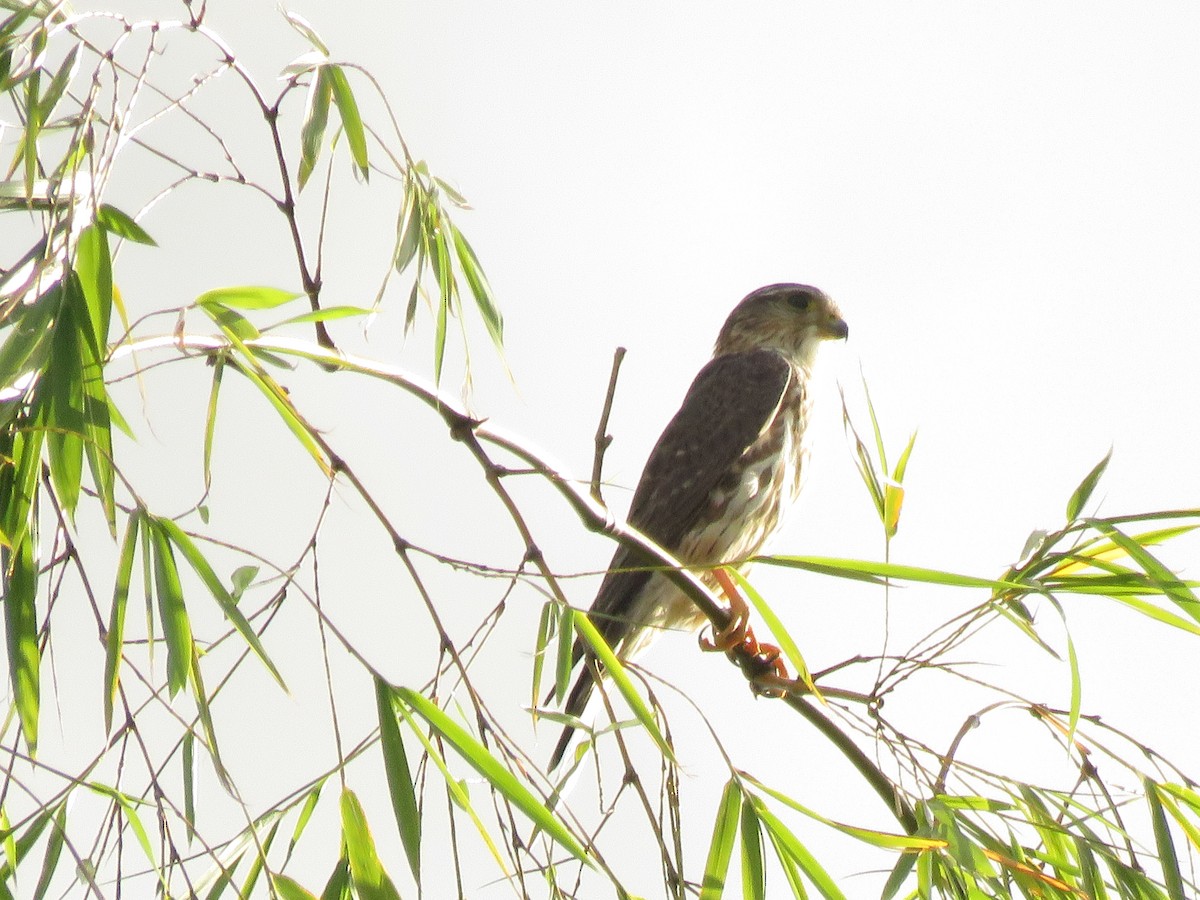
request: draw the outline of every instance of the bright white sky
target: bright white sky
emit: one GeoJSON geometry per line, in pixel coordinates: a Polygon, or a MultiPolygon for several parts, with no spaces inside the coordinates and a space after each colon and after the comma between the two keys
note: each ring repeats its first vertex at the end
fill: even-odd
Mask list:
{"type": "MultiPolygon", "coordinates": [[[[893,454],[919,428],[894,560],[989,576],[1017,558],[1030,530],[1057,526],[1073,486],[1112,445],[1115,458],[1099,493],[1105,514],[1198,505],[1195,342],[1200,332],[1200,9],[1189,3],[689,4],[336,3],[306,0],[291,7],[310,20],[338,58],[361,63],[384,85],[412,152],[461,189],[477,210],[458,217],[483,261],[505,313],[514,392],[477,329],[474,407],[585,476],[614,346],[628,347],[612,420],[606,476],[629,488],[732,305],[753,287],[782,279],[813,282],[837,299],[851,327],[847,346],[827,348],[813,472],[800,510],[776,550],[881,559],[882,537],[842,435],[835,381],[843,383],[862,427],[867,427],[858,370],[866,375],[893,454]]],[[[338,381],[344,395],[301,399],[398,511],[416,539],[458,554],[475,545],[505,565],[516,561],[511,537],[491,545],[495,511],[477,527],[466,503],[483,503],[469,463],[449,461],[433,481],[414,474],[444,452],[435,421],[394,394],[338,381]],[[381,421],[378,404],[401,404],[410,419],[381,421]]],[[[1196,644],[1147,626],[1099,599],[1066,606],[1085,669],[1084,709],[1126,726],[1187,766],[1200,735],[1187,706],[1196,644]]],[[[648,657],[652,670],[679,683],[699,671],[712,685],[695,692],[741,763],[833,817],[888,825],[873,796],[839,807],[848,771],[799,720],[762,703],[748,704],[736,673],[674,636],[648,657]]],[[[881,594],[760,570],[756,581],[787,619],[814,669],[881,646],[881,594]]],[[[200,266],[132,249],[186,298],[209,287],[242,282],[295,284],[284,246],[261,248],[252,216],[217,211],[196,211],[200,266]]],[[[393,239],[387,211],[349,190],[329,250],[326,303],[371,302],[393,239]]],[[[211,1],[210,22],[265,81],[305,49],[268,2],[211,1]]],[[[549,561],[564,571],[601,569],[610,551],[602,540],[578,536],[548,493],[533,491],[549,561]]],[[[363,352],[428,373],[428,320],[399,353],[403,298],[391,297],[363,352]]],[[[998,655],[1044,700],[1065,703],[1068,673],[1017,641],[998,655]]],[[[904,636],[963,604],[956,594],[911,588],[892,597],[893,635],[904,636]]],[[[690,857],[698,875],[721,772],[708,758],[692,761],[697,828],[690,857]]],[[[513,711],[523,700],[537,607],[531,594],[514,633],[522,652],[493,662],[514,679],[513,711]]],[[[226,503],[258,495],[288,516],[292,503],[226,456],[226,503]]],[[[362,572],[362,640],[387,653],[369,598],[398,575],[362,572]]],[[[948,741],[969,709],[940,712],[942,695],[913,698],[931,714],[931,741],[948,741]]],[[[882,863],[848,848],[833,873],[841,879],[882,863]]],[[[185,416],[200,415],[207,387],[192,373],[185,416]]],[[[1172,559],[1196,577],[1195,544],[1172,559]]],[[[170,213],[143,222],[161,241],[170,213]]],[[[151,412],[165,432],[172,410],[165,402],[151,412]]],[[[622,512],[629,494],[612,488],[608,498],[622,512]]],[[[371,814],[388,821],[382,797],[371,814]]]]}

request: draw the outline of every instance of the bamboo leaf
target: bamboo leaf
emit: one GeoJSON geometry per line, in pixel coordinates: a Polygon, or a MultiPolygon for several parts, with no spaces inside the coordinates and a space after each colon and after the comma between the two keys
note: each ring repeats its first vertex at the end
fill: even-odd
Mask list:
{"type": "Polygon", "coordinates": [[[742,802],[740,812],[741,862],[743,897],[755,900],[765,900],[765,856],[762,844],[761,826],[754,807],[750,802],[742,802]]]}
{"type": "Polygon", "coordinates": [[[321,449],[313,437],[313,431],[301,417],[280,385],[271,377],[248,366],[239,365],[237,370],[255,384],[275,409],[285,424],[318,466],[326,477],[332,477],[332,471],[321,449]]]}
{"type": "Polygon", "coordinates": [[[396,702],[395,707],[413,733],[421,743],[427,756],[438,769],[443,778],[449,799],[468,815],[485,845],[502,872],[509,874],[504,858],[473,807],[466,782],[455,777],[450,771],[439,750],[418,724],[413,711],[403,702],[396,702]]]}
{"type": "Polygon", "coordinates": [[[38,119],[44,123],[49,122],[54,110],[60,101],[76,71],[81,44],[76,44],[71,47],[58,70],[54,75],[38,102],[38,119]]]}
{"type": "Polygon", "coordinates": [[[152,542],[155,590],[167,651],[168,689],[172,697],[187,684],[193,653],[193,641],[190,622],[186,609],[183,593],[172,548],[161,520],[146,518],[146,526],[152,542]]]}
{"type": "Polygon", "coordinates": [[[33,543],[28,536],[12,549],[3,601],[9,668],[14,700],[21,725],[31,756],[36,755],[40,701],[40,656],[36,607],[38,568],[33,549],[33,543]]]}
{"type": "MultiPolygon", "coordinates": [[[[196,704],[197,712],[205,737],[208,752],[216,774],[223,788],[232,795],[237,795],[233,783],[220,755],[215,726],[212,717],[208,694],[204,685],[198,654],[193,643],[193,648],[190,663],[190,678],[193,688],[193,697],[196,704]]],[[[271,832],[272,840],[275,832],[274,827],[271,832]]],[[[261,855],[257,861],[261,864],[261,855]]]]}
{"type": "Polygon", "coordinates": [[[555,702],[561,705],[571,685],[571,676],[574,665],[575,627],[575,619],[570,610],[561,609],[557,609],[558,641],[556,657],[555,690],[555,702]]]}
{"type": "Polygon", "coordinates": [[[735,780],[731,778],[725,785],[714,823],[701,889],[700,900],[718,900],[723,897],[728,868],[737,834],[742,794],[735,780]]]}
{"type": "Polygon", "coordinates": [[[266,653],[266,649],[250,622],[239,609],[233,598],[196,544],[178,525],[166,518],[159,518],[158,525],[182,554],[217,603],[226,617],[253,651],[284,691],[289,688],[283,681],[283,676],[266,653]]]}
{"type": "Polygon", "coordinates": [[[463,759],[542,830],[579,859],[591,865],[587,853],[563,823],[481,744],[461,726],[448,717],[442,710],[418,692],[402,687],[394,688],[397,696],[441,735],[459,754],[463,759]]]}
{"type": "Polygon", "coordinates": [[[233,286],[208,291],[200,295],[195,302],[201,307],[220,306],[251,310],[268,309],[285,304],[303,296],[303,294],[266,286],[233,286]]]}
{"type": "Polygon", "coordinates": [[[846,900],[845,896],[825,869],[791,831],[776,817],[760,803],[756,803],[756,814],[772,836],[796,863],[814,886],[828,900],[846,900]]]}
{"type": "Polygon", "coordinates": [[[635,716],[658,746],[665,757],[674,761],[674,754],[661,732],[653,714],[634,686],[623,665],[585,613],[572,609],[571,613],[574,629],[593,651],[635,716]]]}
{"type": "Polygon", "coordinates": [[[87,317],[92,327],[87,334],[97,364],[103,364],[106,354],[106,346],[113,302],[113,281],[111,257],[107,237],[103,229],[95,226],[88,226],[81,233],[77,243],[74,273],[86,304],[87,317]]]}
{"type": "Polygon", "coordinates": [[[84,416],[83,407],[83,353],[79,338],[88,324],[78,316],[82,298],[76,297],[68,283],[64,288],[64,300],[54,330],[48,373],[39,386],[39,397],[45,389],[44,402],[38,403],[41,422],[47,430],[46,440],[52,484],[65,511],[73,518],[79,495],[82,475],[84,416]]]}
{"type": "Polygon", "coordinates": [[[225,355],[219,355],[214,358],[212,382],[206,412],[202,459],[203,477],[206,493],[211,486],[211,464],[219,396],[226,360],[225,355]]]}
{"type": "Polygon", "coordinates": [[[264,333],[289,325],[331,321],[352,317],[371,315],[373,311],[367,308],[348,306],[333,306],[307,312],[275,323],[262,329],[264,333]]]}
{"type": "Polygon", "coordinates": [[[318,51],[325,55],[329,55],[329,49],[318,35],[315,29],[305,18],[290,10],[284,10],[285,17],[289,24],[318,51]]]}
{"type": "Polygon", "coordinates": [[[503,349],[503,319],[495,303],[493,294],[482,267],[475,253],[467,239],[456,226],[451,225],[456,253],[458,257],[461,270],[469,285],[482,318],[497,349],[503,349]]]}
{"type": "Polygon", "coordinates": [[[1107,454],[1092,469],[1075,490],[1069,500],[1066,509],[1066,517],[1069,522],[1075,521],[1091,496],[1109,464],[1113,452],[1111,447],[1107,454]]]}
{"type": "Polygon", "coordinates": [[[1173,900],[1186,900],[1182,874],[1180,870],[1178,857],[1165,813],[1158,792],[1158,786],[1149,779],[1144,779],[1143,784],[1146,794],[1147,803],[1149,807],[1158,856],[1167,890],[1168,896],[1173,900]]]}
{"type": "MultiPolygon", "coordinates": [[[[915,835],[904,835],[847,825],[825,817],[783,793],[766,785],[750,774],[739,770],[738,776],[759,790],[806,816],[827,826],[879,848],[906,851],[921,851],[944,848],[947,843],[943,840],[915,835]]],[[[983,798],[950,798],[959,805],[953,808],[987,809],[995,811],[983,798]]],[[[944,802],[945,806],[952,806],[952,802],[944,802]]]]}
{"type": "Polygon", "coordinates": [[[303,190],[313,171],[320,154],[328,121],[328,116],[333,88],[327,66],[320,66],[313,71],[312,80],[308,91],[305,116],[301,131],[301,158],[298,171],[298,188],[303,190]]]}
{"type": "Polygon", "coordinates": [[[67,807],[64,803],[59,805],[53,816],[53,824],[44,854],[42,868],[32,896],[36,900],[43,900],[50,886],[51,880],[56,872],[65,840],[67,807]]]}
{"type": "Polygon", "coordinates": [[[294,828],[289,843],[286,860],[290,860],[293,850],[304,832],[319,801],[321,791],[325,783],[323,779],[309,791],[294,828]]]}
{"type": "Polygon", "coordinates": [[[241,611],[207,560],[193,541],[176,523],[168,519],[157,519],[157,525],[169,539],[181,552],[221,608],[225,616],[262,662],[281,687],[286,691],[287,687],[281,675],[269,657],[257,633],[241,611]]]}
{"type": "Polygon", "coordinates": [[[536,719],[539,703],[539,698],[542,692],[541,688],[543,671],[550,640],[553,636],[557,614],[556,604],[548,600],[542,607],[539,619],[539,624],[536,637],[532,663],[531,686],[531,696],[530,705],[536,719]]]}
{"type": "Polygon", "coordinates": [[[1168,597],[1193,619],[1200,621],[1200,600],[1173,572],[1146,549],[1106,520],[1094,519],[1089,521],[1090,525],[1103,533],[1126,551],[1131,559],[1138,564],[1164,595],[1168,597]]]}
{"type": "Polygon", "coordinates": [[[363,178],[367,180],[369,176],[368,158],[365,132],[358,106],[342,67],[330,64],[323,70],[328,72],[334,102],[338,110],[354,162],[363,178]]]}
{"type": "Polygon", "coordinates": [[[421,207],[425,199],[424,193],[415,179],[410,178],[406,183],[405,201],[399,213],[399,227],[397,243],[393,264],[396,272],[402,274],[412,261],[422,244],[422,226],[424,219],[421,207]]]}
{"type": "Polygon", "coordinates": [[[339,859],[322,892],[321,900],[351,900],[351,881],[349,863],[343,848],[343,854],[339,859]]]}
{"type": "Polygon", "coordinates": [[[271,884],[282,900],[317,900],[316,896],[290,877],[282,874],[271,874],[271,884]]]}
{"type": "Polygon", "coordinates": [[[392,689],[377,677],[375,681],[376,700],[380,729],[381,747],[392,806],[403,845],[415,881],[421,885],[421,816],[414,789],[414,782],[405,749],[392,704],[392,689]]]}
{"type": "Polygon", "coordinates": [[[40,369],[48,356],[54,333],[51,324],[57,317],[62,300],[62,283],[57,283],[31,304],[19,308],[12,315],[9,321],[14,322],[12,329],[0,349],[0,388],[10,387],[23,375],[40,369]]]}
{"type": "Polygon", "coordinates": [[[184,818],[188,828],[189,845],[195,833],[196,816],[195,811],[195,767],[194,763],[195,741],[195,734],[190,730],[182,737],[181,756],[181,762],[184,799],[184,818]]]}
{"type": "Polygon", "coordinates": [[[97,211],[96,216],[97,224],[110,233],[137,243],[152,246],[157,246],[156,241],[131,217],[116,207],[106,204],[102,204],[97,211]]]}
{"type": "Polygon", "coordinates": [[[140,521],[142,513],[136,509],[129,517],[116,571],[113,598],[105,641],[104,713],[105,733],[111,735],[113,710],[120,679],[120,669],[124,636],[124,624],[140,521]]]}
{"type": "Polygon", "coordinates": [[[983,588],[995,591],[1016,591],[1027,592],[1031,589],[1030,585],[1020,582],[998,579],[983,578],[920,567],[885,562],[806,556],[777,555],[771,556],[755,557],[753,561],[771,565],[802,569],[854,580],[870,580],[874,583],[880,583],[878,579],[895,579],[914,582],[936,584],[950,587],[983,588]]]}
{"type": "Polygon", "coordinates": [[[231,308],[215,302],[205,304],[201,307],[228,336],[235,337],[240,341],[252,340],[261,336],[259,329],[244,316],[231,308]]]}
{"type": "Polygon", "coordinates": [[[137,812],[136,805],[139,802],[118,790],[107,785],[96,782],[88,782],[87,787],[97,794],[108,797],[116,802],[122,815],[134,833],[138,843],[167,896],[171,895],[170,890],[163,873],[157,862],[148,833],[137,812]]]}
{"type": "Polygon", "coordinates": [[[353,791],[344,787],[341,797],[342,834],[348,856],[351,879],[360,900],[400,900],[400,895],[379,859],[366,817],[361,805],[353,791]]]}

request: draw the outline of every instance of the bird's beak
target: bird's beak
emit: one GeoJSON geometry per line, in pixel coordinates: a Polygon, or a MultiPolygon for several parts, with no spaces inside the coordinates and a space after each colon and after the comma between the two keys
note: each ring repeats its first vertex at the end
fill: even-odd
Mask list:
{"type": "Polygon", "coordinates": [[[827,320],[822,324],[821,329],[822,338],[830,339],[844,339],[848,338],[848,325],[837,313],[831,312],[827,320]]]}

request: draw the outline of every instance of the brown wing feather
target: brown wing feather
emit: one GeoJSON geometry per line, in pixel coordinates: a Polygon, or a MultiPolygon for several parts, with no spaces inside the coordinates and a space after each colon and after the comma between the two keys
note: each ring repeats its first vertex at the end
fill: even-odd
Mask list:
{"type": "MultiPolygon", "coordinates": [[[[652,450],[631,503],[628,523],[669,551],[677,551],[684,537],[698,524],[710,496],[735,463],[774,419],[789,381],[791,367],[779,353],[769,350],[754,350],[715,357],[700,371],[686,394],[682,404],[652,450]]],[[[588,615],[609,645],[620,651],[620,644],[637,624],[629,621],[629,611],[636,596],[651,577],[648,571],[628,571],[649,563],[640,554],[621,545],[616,551],[588,615]]],[[[565,712],[578,717],[583,713],[595,682],[590,666],[583,667],[566,703],[565,712]]],[[[574,730],[567,728],[558,742],[550,767],[557,766],[574,730]]],[[[572,655],[577,663],[585,648],[577,641],[572,655]]]]}

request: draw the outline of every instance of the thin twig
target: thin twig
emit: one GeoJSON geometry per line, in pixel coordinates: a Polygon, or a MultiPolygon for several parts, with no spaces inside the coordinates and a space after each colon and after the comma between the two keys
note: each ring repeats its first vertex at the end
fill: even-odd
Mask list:
{"type": "Polygon", "coordinates": [[[627,349],[619,346],[615,350],[605,400],[595,436],[595,447],[591,483],[591,495],[598,503],[603,503],[600,487],[604,456],[613,439],[612,435],[607,432],[609,420],[612,408],[620,367],[627,349]]]}

